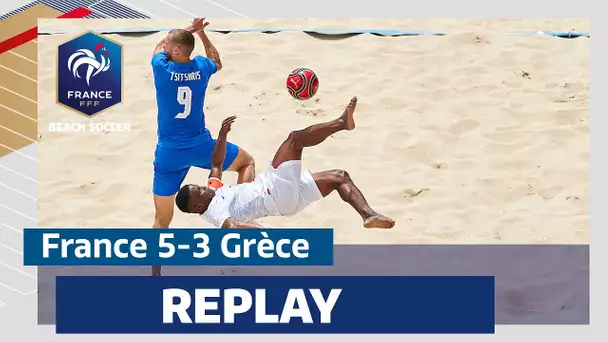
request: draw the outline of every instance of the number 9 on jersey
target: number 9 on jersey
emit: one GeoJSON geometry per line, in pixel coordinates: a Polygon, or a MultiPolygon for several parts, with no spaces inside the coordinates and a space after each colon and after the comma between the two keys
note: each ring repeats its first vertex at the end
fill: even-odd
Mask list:
{"type": "Polygon", "coordinates": [[[174,118],[180,119],[184,119],[188,117],[191,113],[192,93],[190,87],[186,86],[179,86],[177,93],[177,102],[185,107],[184,108],[183,111],[177,114],[174,118]]]}

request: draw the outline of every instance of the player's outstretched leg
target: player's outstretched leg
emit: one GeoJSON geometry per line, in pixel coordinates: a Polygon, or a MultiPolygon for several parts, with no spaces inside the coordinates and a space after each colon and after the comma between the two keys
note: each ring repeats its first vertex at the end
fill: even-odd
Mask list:
{"type": "Polygon", "coordinates": [[[294,160],[301,160],[303,148],[314,146],[319,144],[332,134],[344,130],[352,130],[355,128],[354,113],[357,103],[357,97],[353,97],[340,117],[328,122],[318,124],[310,126],[302,130],[291,132],[288,137],[279,148],[276,153],[272,162],[272,166],[276,168],[285,161],[294,160]]]}
{"type": "MultiPolygon", "coordinates": [[[[174,195],[170,196],[162,196],[154,195],[155,213],[153,228],[158,229],[164,229],[168,228],[172,220],[174,212],[174,195]]],[[[161,276],[161,266],[152,266],[152,276],[161,276]]]]}
{"type": "Polygon", "coordinates": [[[396,222],[388,217],[380,214],[370,207],[361,191],[355,185],[347,172],[343,170],[333,170],[314,173],[313,177],[324,198],[336,189],[343,201],[348,203],[359,213],[363,220],[365,228],[392,228],[396,222]]]}

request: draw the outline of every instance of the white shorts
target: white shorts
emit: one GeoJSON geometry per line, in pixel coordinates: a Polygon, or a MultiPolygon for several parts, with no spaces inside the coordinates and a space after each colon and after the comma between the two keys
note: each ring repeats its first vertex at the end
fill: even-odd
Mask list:
{"type": "Polygon", "coordinates": [[[267,203],[267,207],[272,214],[279,214],[285,216],[293,215],[304,209],[307,206],[323,197],[315,182],[313,177],[309,170],[302,170],[302,164],[300,160],[293,160],[284,162],[275,169],[270,164],[268,169],[258,176],[266,186],[273,203],[267,203]]]}

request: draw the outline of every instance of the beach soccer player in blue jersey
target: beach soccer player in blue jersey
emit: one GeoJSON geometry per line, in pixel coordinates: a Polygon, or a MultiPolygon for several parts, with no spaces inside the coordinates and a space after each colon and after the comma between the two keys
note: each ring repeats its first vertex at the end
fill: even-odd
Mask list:
{"type": "MultiPolygon", "coordinates": [[[[213,152],[216,142],[205,125],[204,104],[209,78],[223,67],[218,52],[209,39],[204,30],[208,23],[204,18],[195,18],[191,25],[183,29],[173,29],[156,45],[151,62],[153,71],[158,111],[158,140],[155,152],[154,165],[153,189],[155,209],[154,228],[168,228],[172,220],[174,211],[174,198],[189,170],[192,166],[210,170],[213,152]],[[207,57],[199,56],[191,57],[195,44],[194,34],[198,35],[204,46],[207,57]]],[[[251,182],[255,176],[254,160],[248,152],[229,142],[226,149],[226,159],[221,168],[238,172],[238,183],[251,182]]],[[[160,275],[160,267],[153,267],[153,275],[160,275]]]]}

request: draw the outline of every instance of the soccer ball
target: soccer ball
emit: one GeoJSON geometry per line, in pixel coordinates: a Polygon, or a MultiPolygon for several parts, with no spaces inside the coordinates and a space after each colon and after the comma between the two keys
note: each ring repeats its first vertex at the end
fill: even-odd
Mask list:
{"type": "Polygon", "coordinates": [[[316,75],[312,70],[305,68],[297,68],[292,71],[287,78],[286,82],[286,86],[289,92],[293,98],[300,100],[304,100],[312,98],[316,93],[318,89],[319,85],[319,81],[316,75]]]}

